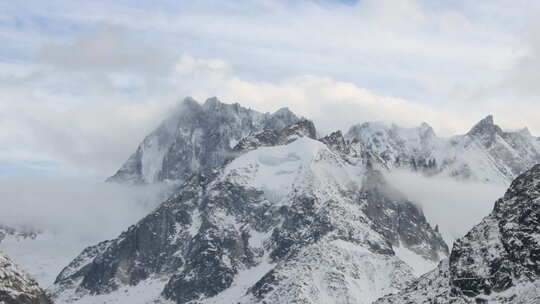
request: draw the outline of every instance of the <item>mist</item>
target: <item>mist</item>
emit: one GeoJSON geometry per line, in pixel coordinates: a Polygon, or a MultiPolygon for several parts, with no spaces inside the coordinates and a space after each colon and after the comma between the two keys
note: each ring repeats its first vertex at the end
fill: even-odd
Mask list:
{"type": "Polygon", "coordinates": [[[0,179],[0,225],[6,225],[21,231],[35,231],[37,235],[36,239],[7,237],[0,241],[0,250],[6,253],[10,256],[44,286],[50,286],[60,271],[86,247],[115,237],[142,218],[161,203],[170,191],[170,186],[162,185],[128,186],[90,180],[70,179],[47,179],[0,179]]]}
{"type": "Polygon", "coordinates": [[[0,179],[0,186],[1,206],[0,223],[15,227],[21,227],[54,234],[67,233],[82,239],[100,240],[114,237],[125,228],[139,220],[157,205],[163,197],[166,186],[160,185],[133,186],[83,180],[43,179],[18,180],[8,179],[0,179]]]}
{"type": "Polygon", "coordinates": [[[410,200],[418,204],[422,209],[428,221],[433,225],[438,225],[441,233],[450,246],[454,240],[464,235],[492,211],[495,201],[502,196],[507,189],[507,185],[499,185],[468,181],[464,182],[444,177],[426,177],[409,171],[395,170],[385,175],[391,184],[406,195],[410,200]]]}

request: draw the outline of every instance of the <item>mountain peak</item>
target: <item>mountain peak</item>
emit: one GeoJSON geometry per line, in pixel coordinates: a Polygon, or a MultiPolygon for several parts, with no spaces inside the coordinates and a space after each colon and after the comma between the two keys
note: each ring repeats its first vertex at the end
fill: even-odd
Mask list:
{"type": "Polygon", "coordinates": [[[189,96],[188,96],[183,99],[182,104],[198,104],[198,103],[193,97],[189,96]]]}
{"type": "Polygon", "coordinates": [[[531,134],[529,129],[527,128],[529,127],[525,127],[523,128],[519,130],[518,129],[518,133],[526,136],[532,136],[532,134],[531,134]]]}
{"type": "Polygon", "coordinates": [[[186,97],[180,102],[173,107],[173,114],[177,114],[182,112],[186,110],[192,110],[201,109],[201,104],[193,98],[189,96],[187,97],[186,97]]]}
{"type": "Polygon", "coordinates": [[[436,135],[433,129],[428,123],[424,122],[422,122],[419,128],[419,130],[421,133],[422,137],[435,137],[436,135]]]}
{"type": "Polygon", "coordinates": [[[283,107],[279,109],[272,114],[277,115],[283,115],[288,114],[293,112],[287,107],[283,107]]]}
{"type": "Polygon", "coordinates": [[[467,134],[469,135],[490,134],[501,133],[502,129],[494,123],[493,115],[488,115],[483,119],[478,122],[467,134]]]}
{"type": "Polygon", "coordinates": [[[221,101],[216,97],[210,97],[205,101],[204,106],[206,108],[212,108],[217,106],[221,104],[221,101]]]}
{"type": "MultiPolygon", "coordinates": [[[[194,173],[207,168],[218,166],[228,159],[231,151],[239,140],[248,135],[267,130],[278,131],[301,120],[288,109],[282,109],[274,114],[265,114],[243,107],[237,103],[231,104],[222,102],[215,97],[209,98],[202,104],[190,97],[186,97],[166,120],[162,122],[158,128],[148,135],[124,164],[108,181],[112,181],[132,183],[153,183],[167,180],[181,183],[194,173]]],[[[297,131],[306,130],[305,135],[313,137],[314,125],[305,125],[297,131]]]]}
{"type": "MultiPolygon", "coordinates": [[[[518,195],[522,197],[526,196],[530,196],[534,195],[535,197],[540,196],[540,164],[536,164],[531,168],[527,171],[518,176],[511,184],[505,196],[507,200],[518,195]]],[[[500,202],[497,202],[496,209],[499,209],[498,206],[500,202]]]]}
{"type": "Polygon", "coordinates": [[[316,129],[313,122],[310,120],[304,119],[288,126],[280,131],[280,137],[288,139],[284,142],[289,142],[299,137],[308,137],[312,139],[316,139],[317,135],[316,129]]]}
{"type": "Polygon", "coordinates": [[[494,119],[492,114],[489,114],[489,115],[485,117],[485,118],[480,121],[483,122],[487,124],[493,125],[494,123],[494,119]]]}

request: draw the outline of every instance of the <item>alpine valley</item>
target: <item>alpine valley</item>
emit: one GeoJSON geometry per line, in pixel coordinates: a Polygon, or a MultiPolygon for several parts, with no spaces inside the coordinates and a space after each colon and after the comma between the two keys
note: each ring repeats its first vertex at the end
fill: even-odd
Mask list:
{"type": "MultiPolygon", "coordinates": [[[[376,122],[367,122],[352,126],[347,132],[319,133],[313,122],[284,108],[272,113],[261,113],[237,104],[226,104],[213,97],[202,103],[187,97],[139,146],[108,182],[135,185],[163,183],[169,184],[168,197],[151,212],[114,239],[106,240],[85,249],[61,270],[47,292],[56,303],[175,303],[179,304],[248,303],[362,304],[381,303],[540,303],[540,165],[540,140],[527,130],[505,131],[495,124],[492,115],[484,118],[463,135],[439,138],[428,124],[407,128],[376,122]],[[429,179],[446,178],[465,183],[498,184],[509,189],[482,221],[449,248],[436,223],[426,217],[420,205],[408,197],[386,177],[395,170],[409,171],[429,179]]],[[[39,238],[39,233],[30,234],[5,227],[0,238],[39,238]]]]}

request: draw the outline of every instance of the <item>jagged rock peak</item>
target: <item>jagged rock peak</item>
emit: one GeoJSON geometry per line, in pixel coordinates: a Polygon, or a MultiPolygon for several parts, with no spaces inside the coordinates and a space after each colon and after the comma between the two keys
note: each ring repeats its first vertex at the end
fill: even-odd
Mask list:
{"type": "MultiPolygon", "coordinates": [[[[519,176],[512,182],[503,199],[496,202],[495,208],[495,212],[502,210],[505,202],[512,205],[505,204],[507,208],[513,208],[520,207],[519,204],[525,204],[524,199],[534,200],[535,198],[540,197],[540,164],[536,164],[530,169],[519,176]]],[[[521,208],[525,208],[529,206],[521,206],[521,208]]],[[[538,224],[540,227],[540,221],[538,224]]]]}
{"type": "Polygon", "coordinates": [[[306,119],[302,119],[296,123],[290,125],[286,127],[280,131],[280,137],[289,137],[293,136],[304,137],[308,137],[312,139],[316,139],[317,135],[316,129],[312,121],[306,119]]]}
{"type": "Polygon", "coordinates": [[[422,122],[419,128],[419,130],[421,134],[421,136],[425,138],[428,137],[435,137],[436,135],[436,134],[433,129],[428,123],[424,122],[422,122]]]}
{"type": "Polygon", "coordinates": [[[156,129],[145,138],[138,148],[115,174],[107,180],[113,182],[139,184],[168,181],[181,183],[194,173],[210,167],[220,166],[229,158],[234,147],[241,139],[249,135],[266,130],[278,131],[301,120],[301,119],[285,107],[272,114],[259,112],[242,106],[237,103],[233,104],[222,103],[215,97],[209,98],[202,105],[190,97],[186,97],[167,119],[162,122],[156,129]]]}
{"type": "Polygon", "coordinates": [[[307,137],[315,139],[316,133],[314,125],[311,121],[305,119],[289,125],[278,131],[266,129],[261,132],[255,133],[241,139],[233,149],[236,152],[253,150],[259,147],[268,146],[282,145],[290,143],[295,140],[302,137],[307,137]]]}
{"type": "Polygon", "coordinates": [[[222,104],[220,100],[216,97],[214,96],[209,98],[205,101],[204,106],[208,108],[215,107],[222,104]]]}
{"type": "Polygon", "coordinates": [[[286,117],[295,116],[295,114],[287,107],[283,107],[279,109],[272,114],[273,116],[282,117],[286,117]]]}
{"type": "Polygon", "coordinates": [[[493,134],[502,133],[502,130],[498,125],[494,124],[494,122],[493,115],[489,115],[483,119],[476,124],[467,134],[472,136],[485,134],[489,134],[489,135],[493,134]]]}
{"type": "Polygon", "coordinates": [[[529,127],[525,127],[517,131],[518,133],[527,137],[533,136],[532,135],[529,129],[527,128],[529,127]]]}
{"type": "Polygon", "coordinates": [[[320,141],[326,144],[330,149],[343,153],[348,153],[350,150],[349,146],[342,133],[340,130],[338,130],[320,139],[320,141]]]}
{"type": "Polygon", "coordinates": [[[184,98],[180,104],[182,106],[193,106],[198,107],[202,106],[193,98],[194,97],[188,96],[184,98]]]}
{"type": "Polygon", "coordinates": [[[52,304],[51,300],[32,278],[31,278],[5,255],[0,252],[0,303],[7,304],[52,304]]]}

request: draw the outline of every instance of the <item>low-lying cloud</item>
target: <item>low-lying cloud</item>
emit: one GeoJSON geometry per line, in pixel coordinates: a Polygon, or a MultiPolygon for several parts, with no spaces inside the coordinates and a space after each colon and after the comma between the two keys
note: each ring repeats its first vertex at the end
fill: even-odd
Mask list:
{"type": "Polygon", "coordinates": [[[0,181],[0,197],[2,197],[0,217],[0,223],[16,228],[26,228],[49,234],[65,235],[87,241],[100,241],[116,237],[119,233],[138,221],[163,200],[166,187],[162,185],[140,186],[132,186],[76,180],[33,179],[27,180],[4,179],[0,181]]]}
{"type": "Polygon", "coordinates": [[[7,237],[0,241],[0,252],[6,253],[44,287],[51,286],[59,273],[65,267],[85,248],[103,241],[115,238],[122,232],[145,216],[165,198],[169,189],[166,185],[130,186],[84,180],[58,180],[50,179],[0,179],[0,225],[8,226],[20,232],[37,232],[36,238],[7,237]]]}
{"type": "Polygon", "coordinates": [[[409,171],[395,170],[386,175],[391,184],[401,191],[412,201],[420,205],[424,212],[429,222],[433,225],[437,224],[446,241],[450,244],[457,238],[461,237],[490,213],[493,208],[495,201],[503,195],[507,187],[504,185],[488,184],[468,181],[464,182],[442,177],[426,177],[409,171]]]}

